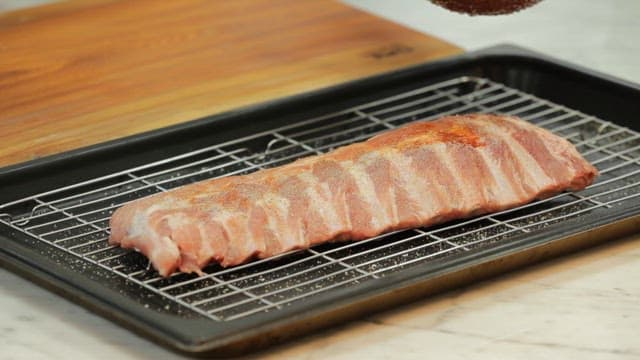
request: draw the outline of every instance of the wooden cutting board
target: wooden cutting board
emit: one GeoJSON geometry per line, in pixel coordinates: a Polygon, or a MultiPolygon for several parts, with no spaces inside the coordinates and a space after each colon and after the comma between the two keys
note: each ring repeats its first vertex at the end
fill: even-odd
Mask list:
{"type": "Polygon", "coordinates": [[[216,1],[205,0],[173,1],[140,0],[134,1],[93,0],[64,2],[6,14],[0,17],[0,166],[16,163],[190,120],[244,105],[306,91],[458,53],[461,49],[444,41],[416,32],[334,1],[320,0],[250,0],[216,1]]]}

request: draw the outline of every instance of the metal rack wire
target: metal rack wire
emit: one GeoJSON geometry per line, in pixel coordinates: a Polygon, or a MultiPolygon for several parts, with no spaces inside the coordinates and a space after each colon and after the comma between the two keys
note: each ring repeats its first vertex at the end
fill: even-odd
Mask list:
{"type": "Polygon", "coordinates": [[[154,292],[170,302],[179,304],[215,321],[229,321],[280,308],[314,295],[343,287],[352,287],[426,262],[507,242],[516,235],[539,231],[567,219],[582,216],[598,209],[620,206],[640,196],[640,134],[636,132],[482,78],[459,77],[319,117],[221,144],[211,146],[156,162],[24,198],[0,205],[0,223],[154,292]],[[322,245],[309,249],[226,269],[213,265],[205,269],[206,275],[199,277],[178,273],[164,279],[149,268],[145,259],[137,253],[108,245],[108,220],[115,209],[129,201],[197,181],[215,177],[246,173],[283,164],[304,156],[323,153],[415,120],[430,120],[444,115],[471,112],[502,113],[519,116],[572,141],[581,153],[599,169],[601,174],[596,183],[581,192],[561,194],[513,209],[429,228],[398,231],[361,241],[322,245]]]}

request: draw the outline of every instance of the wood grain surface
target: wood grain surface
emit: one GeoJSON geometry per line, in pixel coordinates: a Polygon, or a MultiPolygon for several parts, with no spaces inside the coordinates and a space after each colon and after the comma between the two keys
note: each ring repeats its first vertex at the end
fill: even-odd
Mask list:
{"type": "Polygon", "coordinates": [[[312,0],[157,1],[153,0],[124,1],[92,0],[87,2],[66,2],[0,16],[0,167],[193,119],[248,104],[310,90],[458,53],[459,47],[410,30],[334,1],[312,0]]]}

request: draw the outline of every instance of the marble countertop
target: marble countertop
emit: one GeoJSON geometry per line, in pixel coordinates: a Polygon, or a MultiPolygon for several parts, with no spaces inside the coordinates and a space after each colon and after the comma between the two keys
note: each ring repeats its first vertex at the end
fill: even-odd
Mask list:
{"type": "MultiPolygon", "coordinates": [[[[472,359],[578,358],[583,359],[640,358],[640,236],[631,236],[576,254],[540,264],[379,314],[370,316],[269,349],[256,355],[268,358],[367,358],[371,359],[439,357],[449,359],[472,359]]],[[[632,0],[591,1],[587,7],[584,0],[546,0],[530,10],[506,17],[474,18],[448,13],[421,0],[347,0],[351,4],[470,49],[508,42],[531,48],[553,56],[632,81],[640,82],[640,44],[637,40],[640,36],[640,1],[632,0]]],[[[144,358],[177,359],[181,357],[1,268],[0,271],[0,359],[71,359],[75,358],[112,359],[144,358]]]]}

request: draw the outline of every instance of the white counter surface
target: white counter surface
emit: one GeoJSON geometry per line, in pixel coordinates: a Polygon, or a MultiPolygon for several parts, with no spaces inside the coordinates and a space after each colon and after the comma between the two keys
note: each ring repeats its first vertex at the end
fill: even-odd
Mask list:
{"type": "MultiPolygon", "coordinates": [[[[552,359],[640,359],[640,237],[633,236],[570,256],[550,261],[461,289],[368,317],[279,346],[258,354],[269,359],[296,358],[318,359],[351,358],[384,359],[388,358],[495,359],[547,358],[552,359]]],[[[508,17],[474,18],[453,14],[430,5],[424,0],[348,0],[347,2],[418,30],[434,34],[470,50],[505,42],[517,44],[635,82],[640,81],[640,0],[587,1],[583,0],[546,0],[532,9],[508,17]]],[[[144,358],[169,359],[181,357],[114,324],[5,270],[0,270],[0,359],[113,359],[144,358]]]]}

